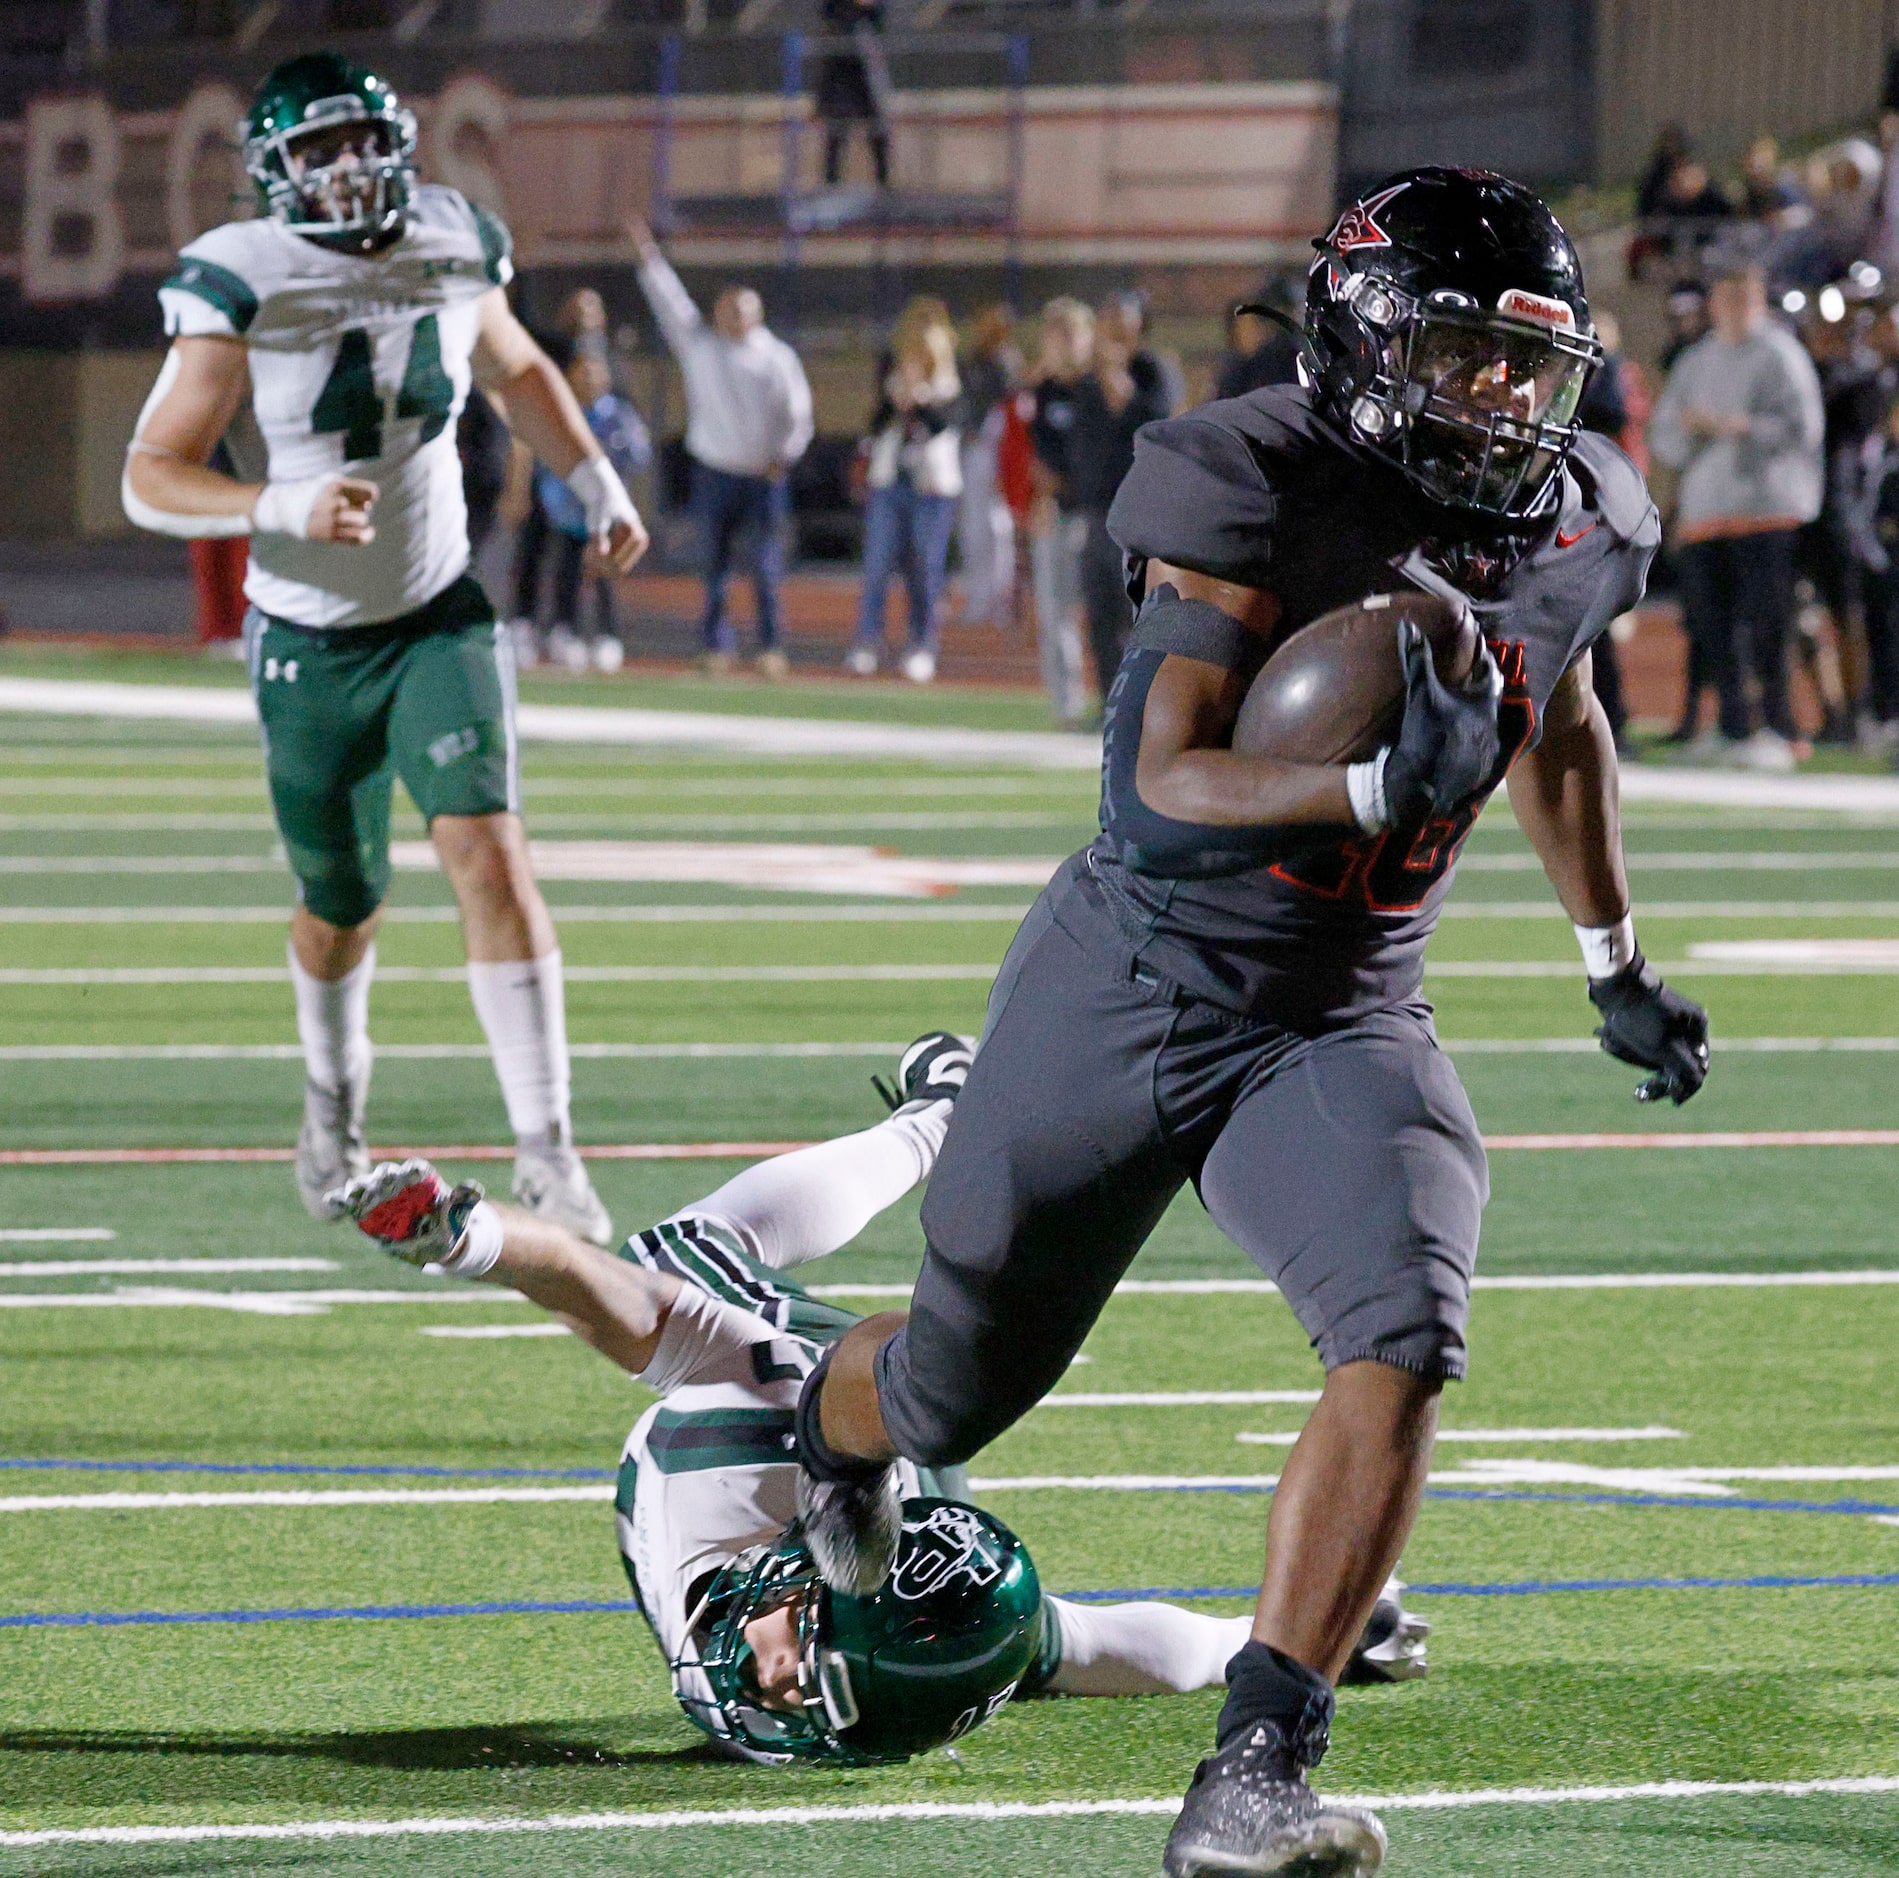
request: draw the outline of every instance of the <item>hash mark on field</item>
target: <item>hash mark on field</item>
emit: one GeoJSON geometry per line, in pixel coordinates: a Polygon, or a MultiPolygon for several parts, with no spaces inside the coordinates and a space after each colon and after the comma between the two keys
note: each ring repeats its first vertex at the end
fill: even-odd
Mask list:
{"type": "Polygon", "coordinates": [[[519,1325],[471,1326],[422,1326],[419,1334],[436,1339],[477,1340],[568,1337],[573,1334],[564,1323],[533,1322],[519,1325]]]}
{"type": "MultiPolygon", "coordinates": [[[[0,1849],[31,1849],[70,1844],[119,1845],[364,1840],[413,1837],[609,1832],[961,1820],[981,1823],[1104,1816],[1170,1818],[1179,1812],[1177,1799],[1147,1797],[1025,1802],[913,1802],[832,1806],[794,1806],[505,1817],[418,1817],[384,1820],[354,1818],[278,1823],[84,1827],[0,1832],[0,1849]]],[[[1332,1797],[1385,1812],[1691,1800],[1887,1795],[1899,1792],[1899,1776],[1864,1776],[1780,1782],[1663,1781],[1620,1786],[1439,1790],[1407,1794],[1332,1797]]]]}
{"type": "Polygon", "coordinates": [[[613,1482],[597,1484],[539,1487],[376,1489],[269,1489],[234,1492],[112,1492],[66,1495],[21,1495],[0,1497],[0,1515],[56,1511],[159,1511],[244,1508],[375,1507],[409,1505],[586,1502],[611,1502],[617,1489],[613,1482]]]}
{"type": "Polygon", "coordinates": [[[1116,1392],[1065,1392],[1046,1396],[1035,1406],[1039,1408],[1058,1407],[1092,1408],[1236,1405],[1273,1405],[1314,1404],[1320,1400],[1319,1390],[1267,1390],[1259,1391],[1116,1392]]]}
{"type": "Polygon", "coordinates": [[[0,1242],[11,1243],[97,1242],[115,1241],[117,1235],[114,1229],[99,1227],[67,1227],[63,1228],[18,1228],[0,1229],[0,1242]]]}

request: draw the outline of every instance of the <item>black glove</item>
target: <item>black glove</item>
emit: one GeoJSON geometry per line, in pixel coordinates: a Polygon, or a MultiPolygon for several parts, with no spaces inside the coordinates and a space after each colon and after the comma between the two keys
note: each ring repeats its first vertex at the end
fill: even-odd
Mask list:
{"type": "Polygon", "coordinates": [[[1635,1094],[1640,1102],[1667,1099],[1680,1106],[1697,1092],[1706,1078],[1710,1061],[1708,1017],[1703,1008],[1667,987],[1638,950],[1630,964],[1610,978],[1589,980],[1588,994],[1604,1020],[1596,1032],[1604,1050],[1621,1061],[1656,1072],[1639,1086],[1635,1094]]]}
{"type": "Polygon", "coordinates": [[[1501,673],[1487,645],[1479,640],[1479,657],[1464,685],[1452,690],[1439,679],[1426,636],[1415,620],[1400,621],[1399,645],[1407,680],[1405,711],[1399,738],[1386,759],[1383,780],[1387,825],[1418,826],[1435,814],[1452,814],[1490,781],[1500,756],[1498,712],[1503,686],[1501,673]]]}

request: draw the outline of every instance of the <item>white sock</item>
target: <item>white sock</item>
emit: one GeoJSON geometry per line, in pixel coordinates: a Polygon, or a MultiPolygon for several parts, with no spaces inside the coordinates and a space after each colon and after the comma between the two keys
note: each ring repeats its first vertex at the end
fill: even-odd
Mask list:
{"type": "Polygon", "coordinates": [[[681,1215],[712,1216],[737,1228],[762,1264],[783,1270],[837,1250],[855,1238],[871,1220],[929,1175],[950,1121],[951,1103],[944,1099],[909,1114],[897,1115],[867,1130],[756,1163],[681,1215]]]}
{"type": "Polygon", "coordinates": [[[1185,1692],[1223,1684],[1227,1663],[1251,1635],[1252,1616],[1220,1618],[1153,1601],[1113,1605],[1082,1605],[1051,1597],[1060,1626],[1063,1659],[1049,1686],[1054,1693],[1078,1696],[1125,1696],[1185,1692]]]}
{"type": "Polygon", "coordinates": [[[513,1131],[519,1141],[567,1143],[570,1139],[571,1074],[566,1032],[561,952],[557,949],[535,960],[468,964],[467,973],[472,1002],[487,1038],[513,1131]]]}
{"type": "Polygon", "coordinates": [[[355,968],[338,981],[314,978],[300,963],[293,947],[287,953],[294,992],[298,1028],[310,1082],[332,1095],[345,1080],[360,1086],[369,1074],[372,1056],[368,1027],[368,1002],[377,954],[372,942],[355,968]]]}

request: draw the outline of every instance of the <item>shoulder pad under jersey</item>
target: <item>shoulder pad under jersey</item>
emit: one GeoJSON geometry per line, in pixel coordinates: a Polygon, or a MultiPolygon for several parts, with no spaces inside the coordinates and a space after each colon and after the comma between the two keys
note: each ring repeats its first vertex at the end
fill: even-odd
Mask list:
{"type": "Polygon", "coordinates": [[[1130,555],[1164,561],[1242,584],[1258,584],[1272,563],[1272,540],[1281,497],[1300,467],[1325,440],[1300,391],[1274,386],[1240,398],[1218,401],[1174,418],[1147,424],[1137,433],[1133,466],[1121,484],[1108,519],[1109,534],[1130,555]]]}
{"type": "Polygon", "coordinates": [[[200,236],[181,250],[175,269],[158,290],[168,335],[242,337],[254,322],[260,307],[286,271],[280,229],[266,217],[224,224],[200,236]]]}
{"type": "Polygon", "coordinates": [[[488,282],[505,286],[513,277],[511,233],[500,219],[453,188],[439,184],[422,184],[416,191],[410,214],[413,228],[435,236],[466,237],[476,245],[488,282]]]}
{"type": "Polygon", "coordinates": [[[1606,527],[1622,541],[1652,548],[1660,542],[1659,515],[1641,473],[1631,459],[1607,436],[1586,431],[1577,438],[1568,461],[1582,486],[1584,496],[1606,527]]]}

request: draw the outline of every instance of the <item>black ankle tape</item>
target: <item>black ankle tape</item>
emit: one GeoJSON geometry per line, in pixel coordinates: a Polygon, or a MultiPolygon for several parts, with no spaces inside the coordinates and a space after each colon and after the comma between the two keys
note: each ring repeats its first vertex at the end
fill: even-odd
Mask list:
{"type": "Polygon", "coordinates": [[[1335,1703],[1332,1685],[1298,1661],[1255,1639],[1247,1642],[1229,1662],[1225,1673],[1229,1692],[1217,1724],[1217,1742],[1222,1750],[1262,1721],[1277,1727],[1293,1759],[1303,1768],[1316,1767],[1326,1752],[1335,1703]]]}
{"type": "Polygon", "coordinates": [[[826,1442],[821,1431],[820,1396],[833,1352],[828,1350],[803,1383],[795,1414],[795,1435],[800,1463],[811,1477],[826,1484],[852,1486],[870,1483],[885,1471],[886,1463],[840,1454],[826,1442]]]}

